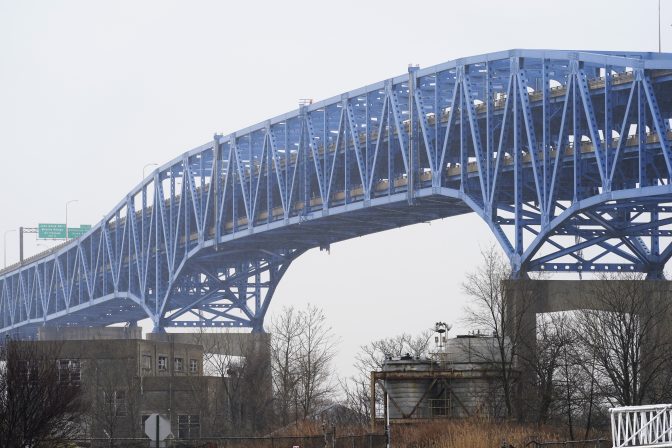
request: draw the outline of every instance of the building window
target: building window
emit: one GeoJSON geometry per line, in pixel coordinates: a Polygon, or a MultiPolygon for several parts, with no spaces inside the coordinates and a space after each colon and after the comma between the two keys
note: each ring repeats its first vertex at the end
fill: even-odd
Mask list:
{"type": "Polygon", "coordinates": [[[195,439],[200,438],[200,415],[178,415],[178,439],[195,439]]]}
{"type": "Polygon", "coordinates": [[[195,359],[190,359],[189,364],[189,370],[191,374],[198,374],[198,361],[195,359]]]}
{"type": "Polygon", "coordinates": [[[127,408],[126,395],[125,391],[116,390],[110,393],[104,391],[103,393],[106,407],[109,411],[110,416],[127,416],[127,408]]]}
{"type": "Polygon", "coordinates": [[[181,358],[174,358],[174,371],[177,372],[182,372],[183,368],[183,359],[181,358]]]}
{"type": "Polygon", "coordinates": [[[142,357],[142,365],[141,363],[142,370],[147,371],[151,371],[152,367],[152,359],[151,355],[147,354],[143,354],[142,357]]]}
{"type": "Polygon", "coordinates": [[[166,371],[167,369],[167,356],[159,356],[158,359],[157,367],[159,371],[166,371]]]}
{"type": "Polygon", "coordinates": [[[81,377],[81,370],[80,361],[77,359],[61,359],[57,361],[57,363],[59,384],[64,385],[80,385],[81,377]]]}

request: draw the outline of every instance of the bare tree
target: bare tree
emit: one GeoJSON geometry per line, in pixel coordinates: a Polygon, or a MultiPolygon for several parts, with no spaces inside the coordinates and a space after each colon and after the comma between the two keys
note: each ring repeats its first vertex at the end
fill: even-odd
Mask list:
{"type": "Polygon", "coordinates": [[[644,281],[643,276],[633,273],[603,276],[590,294],[594,302],[592,308],[580,311],[577,316],[579,342],[583,345],[588,356],[594,360],[594,377],[598,377],[598,386],[606,399],[617,405],[638,405],[646,402],[668,399],[671,382],[669,352],[672,345],[669,327],[670,307],[667,298],[657,295],[653,283],[644,281]]]}
{"type": "Polygon", "coordinates": [[[345,378],[340,378],[339,383],[343,396],[343,404],[351,411],[354,418],[353,423],[364,426],[370,422],[371,406],[370,379],[366,376],[360,374],[345,378]]]}
{"type": "Polygon", "coordinates": [[[74,438],[81,433],[80,417],[82,408],[81,391],[79,384],[72,384],[65,376],[67,372],[60,370],[57,362],[61,347],[59,343],[6,341],[0,366],[0,446],[10,448],[37,447],[74,438]]]}
{"type": "Polygon", "coordinates": [[[299,336],[298,367],[298,381],[297,396],[304,419],[314,410],[317,405],[322,404],[330,397],[335,387],[333,381],[331,363],[336,353],[336,340],[331,328],[326,321],[326,317],[321,309],[309,303],[300,313],[300,319],[302,331],[299,336]]]}
{"type": "Polygon", "coordinates": [[[273,379],[276,406],[280,421],[283,426],[287,425],[290,421],[297,391],[299,372],[297,360],[299,355],[299,339],[303,330],[298,311],[292,307],[284,307],[281,311],[271,322],[271,352],[273,379]]]}
{"type": "Polygon", "coordinates": [[[110,439],[109,446],[116,446],[115,438],[122,437],[133,437],[138,436],[139,406],[138,399],[141,394],[141,386],[140,379],[136,374],[137,370],[133,359],[127,359],[120,361],[125,364],[121,367],[119,361],[103,358],[87,359],[86,370],[86,390],[89,407],[87,411],[94,435],[110,439]]]}
{"type": "MultiPolygon", "coordinates": [[[[222,412],[215,412],[213,417],[223,414],[226,419],[226,424],[222,428],[222,434],[241,434],[243,421],[242,408],[242,380],[245,368],[245,364],[240,354],[241,352],[240,341],[229,338],[217,337],[226,333],[215,334],[204,332],[199,335],[199,341],[203,347],[203,370],[205,375],[212,376],[219,378],[218,393],[222,395],[216,402],[223,407],[222,412]]],[[[200,393],[201,384],[198,383],[196,392],[200,393]]]]}
{"type": "Polygon", "coordinates": [[[535,387],[536,395],[529,403],[538,424],[543,424],[552,422],[565,425],[570,439],[574,441],[582,425],[584,431],[583,438],[587,439],[596,423],[603,424],[608,411],[600,399],[594,358],[581,343],[580,326],[577,321],[576,311],[544,314],[537,321],[537,346],[536,351],[529,364],[534,371],[536,380],[535,387]]]}
{"type": "MultiPolygon", "coordinates": [[[[272,394],[270,348],[268,335],[262,334],[254,335],[231,332],[211,332],[201,331],[196,337],[196,342],[203,347],[203,366],[204,374],[219,378],[215,393],[222,397],[215,400],[220,408],[211,410],[206,417],[211,419],[211,427],[217,428],[217,435],[255,435],[267,430],[272,421],[272,394]]],[[[192,391],[197,397],[204,393],[202,378],[194,377],[192,391]]]]}
{"type": "Polygon", "coordinates": [[[368,377],[370,372],[376,370],[380,370],[386,357],[399,357],[407,354],[413,357],[427,356],[431,337],[433,333],[433,329],[426,329],[419,334],[414,336],[408,333],[404,333],[391,337],[377,340],[361,347],[361,351],[356,357],[355,367],[363,374],[368,377]]]}
{"type": "Polygon", "coordinates": [[[271,353],[276,405],[281,422],[284,426],[292,419],[306,418],[319,405],[323,404],[331,397],[334,387],[331,363],[336,352],[336,338],[328,324],[322,310],[308,303],[305,309],[297,310],[292,307],[284,307],[282,311],[271,323],[272,340],[271,353]]]}
{"type": "MultiPolygon", "coordinates": [[[[370,376],[372,371],[381,371],[385,359],[389,357],[400,357],[408,354],[414,357],[427,356],[431,337],[433,333],[433,329],[427,329],[414,336],[406,332],[392,337],[379,339],[361,347],[354,366],[357,370],[357,374],[339,381],[344,397],[344,403],[355,415],[359,416],[358,423],[363,424],[368,423],[371,413],[371,391],[370,376]]],[[[382,406],[383,394],[381,389],[376,394],[377,402],[376,407],[382,406]]],[[[377,385],[373,387],[381,387],[377,385]]]]}
{"type": "Polygon", "coordinates": [[[511,270],[509,264],[494,247],[482,251],[483,263],[473,272],[468,274],[462,290],[471,298],[471,303],[466,309],[466,321],[473,329],[484,330],[495,338],[495,353],[488,354],[489,359],[482,360],[492,364],[498,369],[507,416],[512,416],[514,411],[514,389],[519,379],[518,367],[529,362],[535,341],[535,315],[531,310],[534,294],[531,283],[523,278],[511,283],[511,270]]]}
{"type": "MultiPolygon", "coordinates": [[[[563,396],[564,386],[570,387],[569,383],[563,381],[563,368],[568,379],[570,364],[562,364],[569,362],[568,353],[573,354],[576,335],[573,330],[570,316],[566,313],[555,313],[541,316],[537,323],[537,340],[536,349],[528,362],[535,374],[535,384],[536,398],[527,404],[532,408],[532,414],[536,416],[536,420],[539,425],[547,423],[552,417],[554,402],[563,396]]],[[[573,401],[568,399],[567,404],[571,407],[573,401]]]]}
{"type": "Polygon", "coordinates": [[[248,342],[242,347],[243,361],[240,370],[242,377],[242,393],[241,400],[244,404],[244,413],[248,426],[249,432],[254,435],[267,432],[272,423],[273,412],[272,375],[269,338],[265,337],[259,337],[248,342]]]}

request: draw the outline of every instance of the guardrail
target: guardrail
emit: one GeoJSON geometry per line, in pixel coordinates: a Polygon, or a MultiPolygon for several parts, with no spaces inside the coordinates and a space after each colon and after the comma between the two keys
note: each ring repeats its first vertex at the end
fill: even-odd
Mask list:
{"type": "Polygon", "coordinates": [[[655,405],[620,407],[610,409],[613,448],[658,447],[672,447],[672,404],[659,404],[655,405]]]}

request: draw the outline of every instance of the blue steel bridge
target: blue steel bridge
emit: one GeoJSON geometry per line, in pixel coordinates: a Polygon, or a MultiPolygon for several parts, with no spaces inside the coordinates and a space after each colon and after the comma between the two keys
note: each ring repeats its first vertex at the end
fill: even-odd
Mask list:
{"type": "Polygon", "coordinates": [[[637,271],[659,279],[672,253],[672,163],[670,121],[672,114],[672,54],[620,52],[513,50],[454,60],[429,68],[410,67],[407,73],[318,102],[301,104],[298,109],[231,134],[219,136],[161,166],[126,196],[86,235],[0,272],[0,333],[28,337],[41,325],[103,325],[151,318],[157,331],[167,327],[247,327],[263,332],[263,321],[275,290],[292,261],[311,248],[325,249],[339,241],[412,224],[474,212],[486,222],[507,255],[516,276],[532,271],[570,272],[637,271]]]}

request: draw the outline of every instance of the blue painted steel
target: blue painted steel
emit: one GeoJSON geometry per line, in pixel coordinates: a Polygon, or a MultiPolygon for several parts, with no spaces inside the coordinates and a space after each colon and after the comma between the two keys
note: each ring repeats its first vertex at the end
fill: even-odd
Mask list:
{"type": "Polygon", "coordinates": [[[249,327],[260,332],[273,292],[292,261],[306,250],[374,232],[475,211],[489,225],[519,275],[532,271],[640,271],[658,278],[672,254],[672,156],[670,122],[672,115],[672,54],[527,50],[513,50],[461,59],[423,69],[410,68],[406,74],[321,101],[226,136],[219,136],[158,168],[83,237],[0,272],[0,333],[30,334],[40,325],[97,325],[151,318],[158,329],[168,326],[212,326],[249,327]]]}

